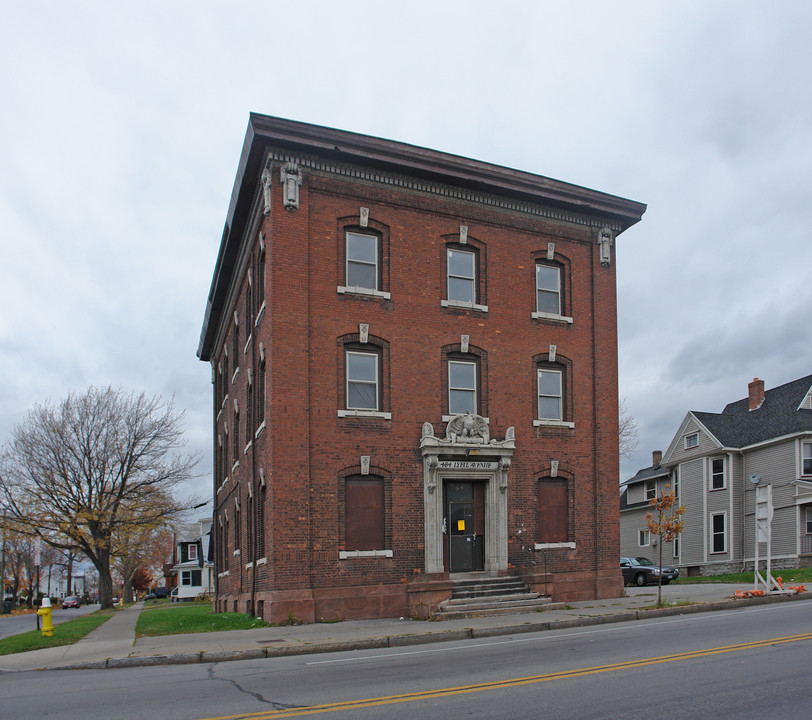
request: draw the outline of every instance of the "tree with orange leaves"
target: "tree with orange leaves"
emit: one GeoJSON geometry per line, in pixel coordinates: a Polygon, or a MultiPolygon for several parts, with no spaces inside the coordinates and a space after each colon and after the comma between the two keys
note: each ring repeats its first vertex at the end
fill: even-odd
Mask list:
{"type": "MultiPolygon", "coordinates": [[[[651,498],[649,502],[653,511],[646,512],[646,520],[650,533],[657,536],[659,540],[659,566],[662,570],[662,550],[663,542],[670,542],[677,538],[684,528],[684,521],[682,517],[685,511],[685,506],[680,506],[673,509],[677,501],[676,495],[670,490],[670,485],[666,484],[664,493],[657,497],[651,498]]],[[[662,578],[661,573],[658,577],[658,607],[662,605],[662,578]]]]}

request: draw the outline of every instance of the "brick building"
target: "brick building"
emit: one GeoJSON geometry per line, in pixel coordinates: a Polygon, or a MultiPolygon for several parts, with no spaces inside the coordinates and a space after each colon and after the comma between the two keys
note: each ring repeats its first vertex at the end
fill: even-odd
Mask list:
{"type": "Polygon", "coordinates": [[[539,176],[387,140],[251,114],[206,309],[198,356],[211,364],[214,393],[214,537],[218,609],[253,612],[273,621],[431,614],[451,592],[452,581],[464,573],[521,576],[529,586],[563,600],[619,596],[618,445],[615,237],[641,218],[645,205],[539,176]]]}

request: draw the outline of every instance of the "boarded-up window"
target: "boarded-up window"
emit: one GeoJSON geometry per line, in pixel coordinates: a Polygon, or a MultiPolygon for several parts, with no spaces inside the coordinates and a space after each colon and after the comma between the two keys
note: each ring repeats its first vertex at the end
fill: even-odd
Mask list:
{"type": "Polygon", "coordinates": [[[538,499],[539,541],[543,543],[568,542],[568,490],[567,481],[563,479],[544,479],[539,482],[538,499]]]}
{"type": "Polygon", "coordinates": [[[345,550],[384,550],[384,488],[382,478],[348,478],[345,483],[345,550]]]}

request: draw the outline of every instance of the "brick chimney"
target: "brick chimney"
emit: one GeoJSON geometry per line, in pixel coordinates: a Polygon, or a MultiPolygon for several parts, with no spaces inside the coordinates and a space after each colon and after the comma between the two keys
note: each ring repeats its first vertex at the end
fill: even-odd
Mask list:
{"type": "Polygon", "coordinates": [[[652,452],[652,467],[657,467],[661,464],[662,456],[662,450],[656,450],[652,452]]]}
{"type": "Polygon", "coordinates": [[[751,411],[759,409],[763,403],[765,394],[764,389],[764,381],[757,378],[754,378],[752,382],[748,384],[749,398],[749,410],[751,411]]]}

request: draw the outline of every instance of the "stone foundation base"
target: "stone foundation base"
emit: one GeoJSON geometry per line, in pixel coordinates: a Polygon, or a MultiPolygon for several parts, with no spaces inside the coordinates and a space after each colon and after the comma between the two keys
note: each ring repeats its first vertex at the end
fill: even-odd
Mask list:
{"type": "Polygon", "coordinates": [[[517,568],[517,573],[532,591],[544,596],[549,596],[553,602],[581,601],[586,600],[622,597],[624,585],[620,568],[614,568],[596,571],[586,571],[554,574],[550,573],[545,574],[538,571],[537,567],[517,568]]]}
{"type": "MultiPolygon", "coordinates": [[[[402,583],[263,592],[255,593],[253,614],[273,624],[296,624],[357,619],[408,617],[415,619],[427,619],[437,612],[442,601],[451,598],[452,582],[447,573],[417,575],[402,583]]],[[[516,573],[532,590],[557,602],[561,602],[620,597],[623,593],[622,575],[619,568],[597,571],[544,574],[534,567],[516,569],[516,573]]],[[[219,596],[214,606],[217,611],[252,612],[250,594],[219,596]]]]}
{"type": "MultiPolygon", "coordinates": [[[[264,592],[255,593],[256,614],[268,622],[276,624],[295,624],[360,619],[407,616],[408,610],[405,584],[382,585],[370,586],[345,586],[337,588],[325,588],[264,592]]],[[[250,606],[250,596],[245,600],[250,606]]]]}

